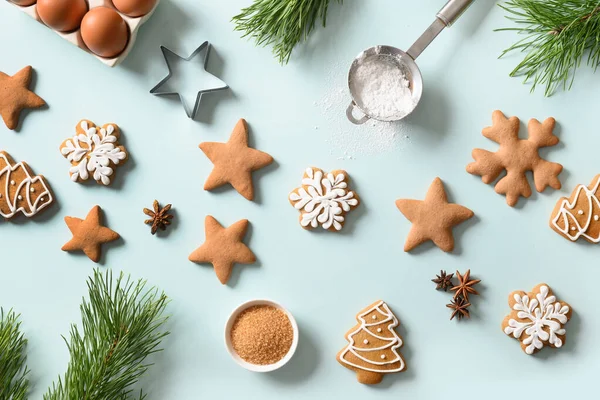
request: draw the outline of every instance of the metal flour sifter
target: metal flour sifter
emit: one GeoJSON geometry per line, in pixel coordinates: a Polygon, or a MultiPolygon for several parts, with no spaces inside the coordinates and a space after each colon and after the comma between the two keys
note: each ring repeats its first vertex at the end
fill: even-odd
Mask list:
{"type": "Polygon", "coordinates": [[[354,124],[362,124],[371,119],[376,119],[382,121],[395,121],[403,119],[415,109],[421,97],[423,89],[423,82],[421,73],[415,61],[418,57],[441,32],[445,28],[451,26],[475,0],[449,0],[446,4],[437,14],[435,20],[406,52],[394,47],[382,45],[375,46],[365,50],[356,57],[351,65],[348,76],[348,84],[352,100],[346,111],[347,118],[354,124]],[[373,56],[389,62],[394,62],[408,81],[408,87],[412,95],[411,104],[408,111],[402,114],[383,116],[372,116],[357,100],[357,95],[354,91],[352,83],[356,75],[357,70],[366,60],[370,60],[373,56]],[[364,115],[358,118],[353,115],[356,108],[364,115]]]}

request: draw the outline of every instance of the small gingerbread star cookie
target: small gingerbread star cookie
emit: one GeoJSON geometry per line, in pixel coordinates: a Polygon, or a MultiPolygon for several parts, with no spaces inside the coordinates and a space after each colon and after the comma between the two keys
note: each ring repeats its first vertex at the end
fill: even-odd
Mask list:
{"type": "Polygon", "coordinates": [[[435,178],[428,191],[424,200],[398,199],[395,204],[402,213],[412,224],[412,226],[405,243],[404,251],[408,252],[423,243],[429,240],[433,241],[435,245],[444,251],[449,252],[454,249],[454,238],[452,232],[453,227],[473,217],[474,213],[466,207],[448,202],[446,193],[440,178],[435,178]]]}
{"type": "Polygon", "coordinates": [[[526,354],[530,355],[536,353],[545,346],[557,348],[562,347],[565,341],[566,332],[565,325],[571,317],[572,309],[568,304],[562,301],[558,301],[548,285],[543,283],[534,287],[531,292],[517,291],[510,293],[508,302],[512,312],[505,317],[502,323],[502,329],[504,333],[517,339],[521,342],[521,347],[526,354]]]}
{"type": "Polygon", "coordinates": [[[26,66],[13,76],[10,76],[0,71],[0,115],[9,130],[13,130],[17,127],[21,110],[28,108],[39,108],[46,104],[44,100],[28,89],[31,80],[32,70],[32,66],[26,66]]]}
{"type": "Polygon", "coordinates": [[[190,254],[189,260],[196,263],[209,263],[213,265],[216,274],[220,282],[225,285],[228,281],[233,267],[235,263],[248,264],[256,263],[256,258],[252,251],[243,243],[243,239],[246,233],[249,222],[245,219],[241,220],[226,228],[225,228],[213,217],[209,215],[205,219],[205,242],[190,254]]]}
{"type": "Polygon", "coordinates": [[[84,220],[74,217],[65,216],[65,222],[73,235],[72,239],[63,246],[62,250],[67,252],[76,251],[83,251],[93,262],[98,262],[101,255],[101,245],[118,239],[120,237],[118,233],[102,225],[101,224],[101,208],[96,204],[90,211],[84,220]]]}
{"type": "Polygon", "coordinates": [[[348,188],[349,179],[345,170],[335,170],[326,174],[323,170],[313,167],[309,167],[305,171],[302,181],[302,186],[295,189],[289,194],[289,201],[300,213],[299,222],[304,229],[311,229],[320,226],[324,229],[332,231],[340,231],[343,227],[346,214],[359,205],[359,199],[356,193],[348,188]]]}
{"type": "Polygon", "coordinates": [[[240,119],[237,123],[227,143],[209,142],[204,142],[199,145],[200,148],[215,166],[204,184],[204,190],[212,190],[226,184],[229,184],[244,197],[249,200],[253,200],[254,196],[254,189],[252,179],[252,172],[267,166],[273,162],[273,158],[269,154],[252,148],[248,146],[248,128],[245,119],[240,119]]]}

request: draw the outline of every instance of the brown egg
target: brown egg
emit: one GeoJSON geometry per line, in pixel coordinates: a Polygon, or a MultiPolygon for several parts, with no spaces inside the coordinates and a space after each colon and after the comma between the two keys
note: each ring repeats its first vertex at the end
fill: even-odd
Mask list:
{"type": "Polygon", "coordinates": [[[48,26],[58,31],[65,32],[73,31],[79,27],[83,17],[88,10],[88,3],[84,0],[37,0],[37,12],[41,20],[48,26]]]}
{"type": "Polygon", "coordinates": [[[81,36],[86,46],[94,53],[99,56],[109,58],[115,57],[121,53],[126,47],[128,40],[128,28],[122,17],[113,9],[105,7],[97,7],[90,10],[84,17],[81,23],[81,36]]]}
{"type": "Polygon", "coordinates": [[[9,0],[12,2],[20,6],[24,6],[23,7],[32,5],[36,3],[36,0],[9,0]]]}
{"type": "Polygon", "coordinates": [[[113,4],[117,10],[130,17],[139,17],[144,15],[150,12],[157,2],[157,0],[112,0],[113,4]]]}

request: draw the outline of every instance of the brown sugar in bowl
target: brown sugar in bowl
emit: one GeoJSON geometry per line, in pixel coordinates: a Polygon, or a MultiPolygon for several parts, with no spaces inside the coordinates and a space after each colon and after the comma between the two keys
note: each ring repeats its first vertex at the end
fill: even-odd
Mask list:
{"type": "Polygon", "coordinates": [[[269,300],[252,300],[237,307],[230,316],[225,329],[225,342],[227,350],[238,364],[249,370],[257,372],[270,372],[282,367],[291,359],[297,347],[298,339],[298,328],[295,320],[291,314],[279,304],[269,300]]]}

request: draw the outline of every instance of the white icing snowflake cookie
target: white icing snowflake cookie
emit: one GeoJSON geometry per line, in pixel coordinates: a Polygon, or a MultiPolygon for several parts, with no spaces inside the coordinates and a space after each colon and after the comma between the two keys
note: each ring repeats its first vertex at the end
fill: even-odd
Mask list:
{"type": "Polygon", "coordinates": [[[69,170],[71,180],[75,182],[82,182],[87,180],[91,176],[100,184],[107,185],[111,182],[110,178],[114,171],[115,166],[124,163],[127,159],[128,155],[124,146],[120,145],[118,141],[120,134],[118,126],[112,123],[106,124],[101,127],[97,127],[92,121],[82,120],[76,125],[76,132],[75,136],[64,141],[60,147],[61,154],[71,162],[71,167],[69,170]]]}
{"type": "Polygon", "coordinates": [[[324,229],[335,231],[341,230],[344,224],[346,214],[359,204],[358,196],[352,191],[348,189],[348,177],[346,172],[342,170],[335,170],[326,174],[318,168],[311,167],[306,169],[302,181],[302,186],[295,189],[289,194],[289,201],[301,213],[299,218],[301,226],[307,229],[317,228],[319,225],[324,229]]]}
{"type": "Polygon", "coordinates": [[[505,317],[502,326],[504,333],[517,339],[521,342],[521,347],[526,354],[534,354],[545,346],[560,348],[565,343],[566,330],[564,326],[571,317],[572,309],[566,302],[557,301],[549,286],[543,283],[534,287],[531,292],[515,291],[509,295],[508,302],[512,310],[510,314],[505,317]]]}

